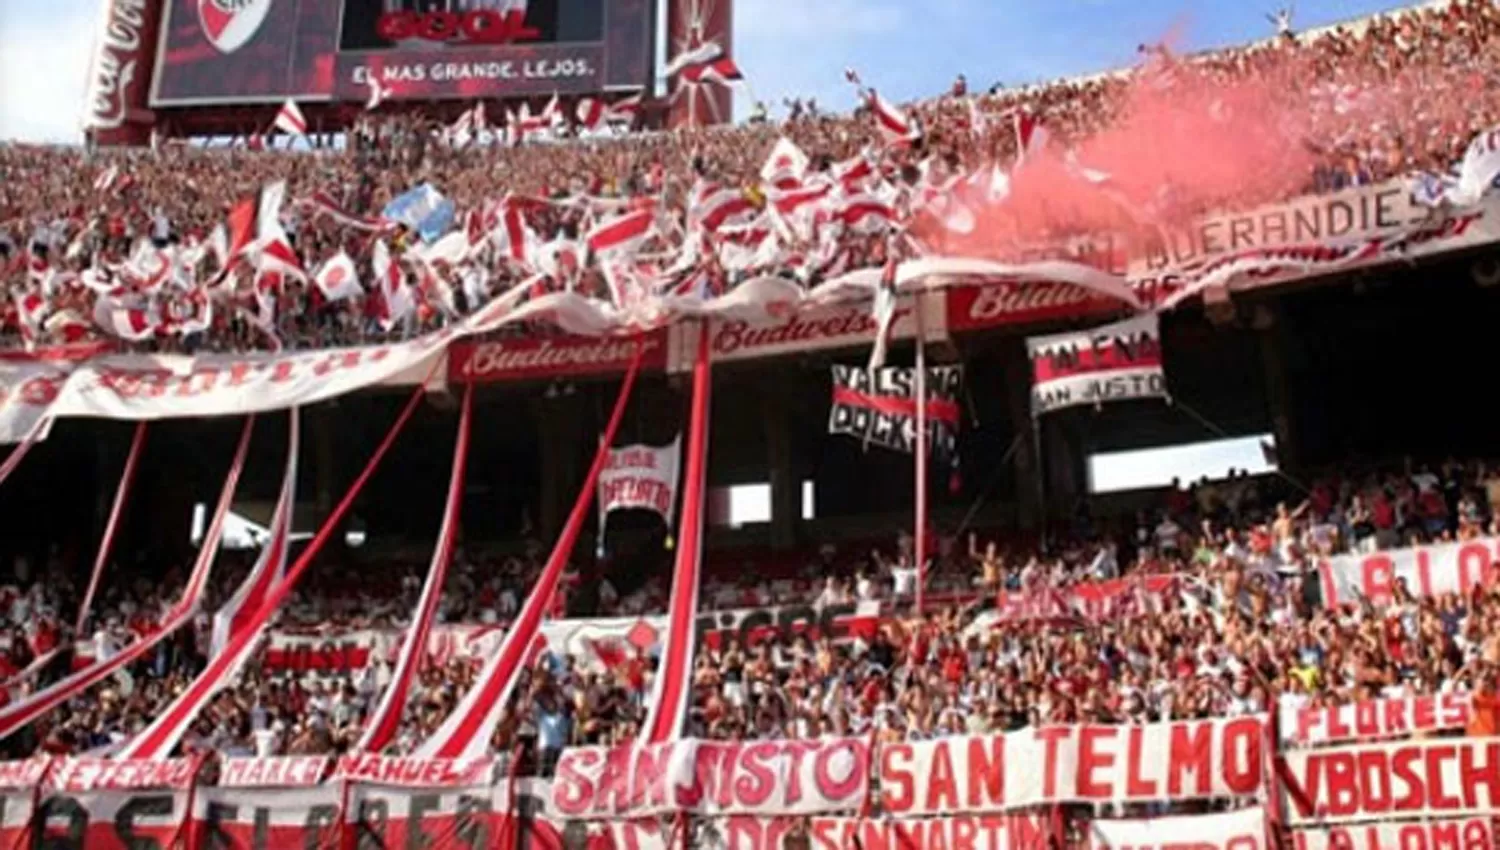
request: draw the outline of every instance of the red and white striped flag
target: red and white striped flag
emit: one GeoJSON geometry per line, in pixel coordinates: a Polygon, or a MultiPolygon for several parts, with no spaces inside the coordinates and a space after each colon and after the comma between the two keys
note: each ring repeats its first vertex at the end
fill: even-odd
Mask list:
{"type": "Polygon", "coordinates": [[[871,194],[863,193],[842,199],[834,213],[835,218],[850,230],[861,233],[877,233],[885,231],[897,218],[896,211],[892,205],[871,194]]]}
{"type": "Polygon", "coordinates": [[[641,94],[611,104],[599,98],[584,97],[577,103],[576,116],[579,124],[587,130],[593,131],[606,124],[613,123],[631,123],[638,111],[641,100],[641,94]]]}
{"type": "Polygon", "coordinates": [[[110,192],[119,176],[119,166],[112,164],[102,172],[96,178],[93,185],[95,192],[102,194],[110,192]]]}
{"type": "Polygon", "coordinates": [[[406,709],[412,683],[425,656],[432,627],[435,621],[455,542],[464,488],[466,464],[471,430],[472,392],[465,392],[461,408],[445,507],[428,574],[401,647],[391,680],[353,750],[362,753],[379,753],[395,738],[406,709]]]}
{"type": "Polygon", "coordinates": [[[800,185],[809,165],[809,158],[803,150],[789,139],[783,136],[777,141],[760,172],[761,178],[765,183],[778,189],[786,190],[793,189],[800,185]]]}
{"type": "Polygon", "coordinates": [[[598,224],[587,233],[585,241],[592,253],[596,255],[605,255],[617,251],[632,251],[654,233],[656,211],[653,205],[649,207],[627,211],[598,224]]]}
{"type": "Polygon", "coordinates": [[[1018,162],[1040,154],[1046,147],[1050,138],[1050,134],[1038,118],[1023,110],[1018,110],[1013,113],[1013,118],[1018,148],[1018,162]]]}
{"type": "Polygon", "coordinates": [[[287,134],[297,137],[305,136],[307,131],[307,122],[300,109],[294,100],[288,99],[277,113],[273,126],[287,134]]]}
{"type": "Polygon", "coordinates": [[[108,335],[125,341],[140,341],[154,337],[159,323],[153,310],[122,305],[101,297],[95,302],[94,315],[95,324],[108,335]]]}
{"type": "Polygon", "coordinates": [[[915,121],[903,111],[883,98],[879,93],[872,89],[869,95],[869,104],[873,113],[877,129],[884,143],[888,145],[898,145],[909,144],[920,138],[922,134],[915,121]]]}
{"type": "Polygon", "coordinates": [[[416,303],[411,287],[405,282],[405,275],[391,256],[384,240],[376,241],[372,254],[372,266],[375,276],[375,286],[381,300],[381,324],[384,329],[390,330],[414,312],[416,303]]]}

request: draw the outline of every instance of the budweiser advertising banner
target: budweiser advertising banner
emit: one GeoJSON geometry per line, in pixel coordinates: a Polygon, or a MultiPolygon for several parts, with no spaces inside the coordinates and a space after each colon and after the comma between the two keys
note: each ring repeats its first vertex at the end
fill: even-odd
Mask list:
{"type": "Polygon", "coordinates": [[[1391,550],[1372,554],[1335,556],[1321,564],[1322,593],[1325,604],[1331,608],[1368,601],[1378,605],[1389,604],[1397,584],[1403,584],[1411,595],[1422,597],[1469,592],[1476,586],[1490,586],[1500,579],[1500,539],[1487,537],[1465,542],[1391,550]]]}
{"type": "MultiPolygon", "coordinates": [[[[837,365],[832,367],[833,388],[829,418],[829,433],[856,437],[863,442],[906,453],[915,452],[917,404],[916,370],[912,368],[888,367],[872,371],[857,367],[837,365]]],[[[957,437],[960,421],[961,366],[928,367],[926,381],[926,409],[928,444],[933,455],[950,459],[957,458],[957,437]]]]}
{"type": "MultiPolygon", "coordinates": [[[[480,383],[619,374],[626,371],[634,355],[636,341],[628,339],[560,335],[475,342],[457,342],[451,347],[448,364],[449,383],[480,383]]],[[[641,369],[649,371],[660,371],[665,368],[668,356],[668,334],[664,329],[651,332],[640,338],[642,349],[641,369]]]]}
{"type": "Polygon", "coordinates": [[[1285,754],[1286,821],[1292,826],[1312,826],[1352,822],[1411,818],[1449,818],[1500,813],[1500,738],[1457,738],[1417,740],[1326,749],[1293,750],[1285,754]]]}
{"type": "Polygon", "coordinates": [[[1284,746],[1306,746],[1348,741],[1368,741],[1465,728],[1472,716],[1472,699],[1466,692],[1449,694],[1372,699],[1332,706],[1315,706],[1288,704],[1284,698],[1279,715],[1280,740],[1284,746]]]}
{"type": "Polygon", "coordinates": [[[677,490],[681,449],[680,437],[664,447],[634,445],[611,449],[598,481],[598,500],[601,530],[605,527],[608,515],[615,510],[638,509],[656,512],[671,528],[677,490]]]}
{"type": "Polygon", "coordinates": [[[1157,315],[1149,314],[1085,331],[1029,338],[1027,342],[1033,373],[1032,412],[1037,415],[1077,405],[1098,404],[1109,401],[1165,397],[1167,393],[1164,379],[1157,315]]]}
{"type": "Polygon", "coordinates": [[[1440,850],[1493,850],[1495,838],[1494,821],[1489,817],[1470,818],[1401,823],[1383,823],[1341,827],[1304,829],[1291,832],[1293,850],[1440,850]]]}
{"type": "Polygon", "coordinates": [[[1169,844],[1195,850],[1266,850],[1266,821],[1264,808],[1254,807],[1225,813],[1132,820],[1096,820],[1089,825],[1090,850],[1141,850],[1169,844]]]}
{"type": "Polygon", "coordinates": [[[553,810],[565,817],[631,819],[682,810],[708,815],[828,814],[861,809],[873,787],[879,790],[879,810],[892,818],[999,812],[1053,803],[1176,800],[1258,794],[1263,785],[1265,718],[1248,717],[1132,726],[1064,726],[1037,728],[1005,734],[883,744],[874,759],[868,739],[727,742],[687,740],[638,748],[575,748],[563,752],[551,789],[553,810]]]}

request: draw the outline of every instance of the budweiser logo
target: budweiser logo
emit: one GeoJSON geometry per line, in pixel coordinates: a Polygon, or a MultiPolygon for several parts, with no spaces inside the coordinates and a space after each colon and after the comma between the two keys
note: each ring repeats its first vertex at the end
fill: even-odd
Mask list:
{"type": "Polygon", "coordinates": [[[1003,285],[983,287],[977,290],[968,311],[970,320],[981,322],[991,321],[1002,315],[1079,304],[1097,296],[1082,287],[1067,284],[1039,283],[1009,283],[1003,285]]]}
{"type": "MultiPolygon", "coordinates": [[[[468,378],[530,372],[556,372],[560,373],[598,371],[624,366],[634,356],[636,341],[604,338],[505,342],[487,342],[476,347],[462,368],[462,374],[468,378]]],[[[658,337],[644,339],[645,353],[649,354],[661,344],[658,337]]]]}
{"type": "MultiPolygon", "coordinates": [[[[868,312],[854,308],[830,314],[796,315],[783,322],[767,325],[754,324],[743,320],[731,320],[719,325],[712,339],[713,350],[716,357],[727,357],[786,347],[815,348],[821,345],[842,343],[872,337],[876,328],[875,321],[868,312]]],[[[896,316],[898,323],[911,314],[910,309],[899,309],[896,316]]]]}

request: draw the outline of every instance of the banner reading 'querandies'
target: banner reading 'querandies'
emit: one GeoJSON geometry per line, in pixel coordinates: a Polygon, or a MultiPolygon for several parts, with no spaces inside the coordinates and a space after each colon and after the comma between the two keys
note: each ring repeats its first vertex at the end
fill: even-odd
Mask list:
{"type": "Polygon", "coordinates": [[[1157,315],[1153,313],[1084,331],[1028,338],[1027,345],[1033,372],[1032,411],[1034,416],[1073,406],[1146,398],[1164,398],[1168,395],[1164,377],[1157,315]]]}
{"type": "Polygon", "coordinates": [[[598,499],[601,530],[605,525],[609,514],[615,510],[634,509],[650,510],[660,515],[670,528],[676,501],[681,442],[680,436],[667,446],[657,447],[637,444],[611,449],[598,483],[598,499]]]}

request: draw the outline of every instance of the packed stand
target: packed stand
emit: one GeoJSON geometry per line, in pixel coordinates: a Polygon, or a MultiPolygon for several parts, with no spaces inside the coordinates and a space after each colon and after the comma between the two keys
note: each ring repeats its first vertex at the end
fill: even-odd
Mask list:
{"type": "MultiPolygon", "coordinates": [[[[1097,522],[1080,513],[1076,527],[1049,542],[986,543],[977,535],[941,540],[927,574],[929,608],[917,613],[911,537],[878,548],[822,546],[786,577],[753,584],[709,578],[701,595],[706,610],[737,599],[759,605],[806,603],[816,585],[815,608],[869,602],[881,612],[847,637],[777,631],[747,642],[731,632],[699,646],[690,734],[719,739],[809,738],[873,734],[886,741],[1005,731],[1051,723],[1123,723],[1241,715],[1381,697],[1468,691],[1476,695],[1469,735],[1495,735],[1500,717],[1500,595],[1494,582],[1470,593],[1418,598],[1403,587],[1390,605],[1357,604],[1330,611],[1318,598],[1313,564],[1326,555],[1500,535],[1500,466],[1451,461],[1319,478],[1295,505],[1283,497],[1296,490],[1283,480],[1238,476],[1165,492],[1158,509],[1123,523],[1097,522]],[[1172,577],[1171,590],[1094,612],[1013,609],[1012,602],[1110,581],[1172,577]]],[[[375,653],[367,665],[347,670],[278,670],[256,660],[200,716],[180,750],[245,756],[334,754],[348,750],[391,676],[390,660],[375,653]]],[[[536,657],[491,742],[498,757],[520,756],[517,770],[547,774],[564,747],[631,740],[651,689],[656,646],[579,657],[552,648],[536,657]]],[[[179,637],[6,742],[9,755],[106,753],[140,730],[205,667],[210,620],[205,616],[179,637]]],[[[355,574],[315,568],[273,628],[330,637],[363,628],[400,629],[413,609],[422,579],[414,566],[363,567],[355,574]]],[[[37,565],[18,562],[4,596],[10,625],[3,663],[13,699],[29,686],[12,678],[35,657],[72,638],[60,618],[79,598],[60,561],[37,565]]],[[[539,566],[539,547],[507,560],[460,556],[443,598],[442,622],[504,626],[539,566]]],[[[110,576],[78,655],[109,653],[152,628],[176,577],[131,581],[124,567],[110,576]]],[[[438,726],[472,682],[477,659],[456,654],[426,666],[416,684],[392,752],[407,752],[438,726]]],[[[628,594],[600,593],[602,615],[666,607],[656,587],[628,594]]],[[[242,577],[244,564],[230,556],[219,571],[209,609],[242,577]]],[[[68,669],[65,656],[34,681],[43,684],[68,669]]],[[[720,560],[718,574],[736,574],[745,562],[720,560]]]]}
{"type": "MultiPolygon", "coordinates": [[[[1146,60],[1137,71],[973,95],[962,80],[951,94],[907,108],[924,137],[915,145],[880,145],[869,101],[851,116],[830,116],[798,101],[784,123],[584,139],[565,138],[510,147],[447,144],[442,124],[417,115],[367,117],[341,147],[294,154],[169,144],[156,151],[97,151],[6,145],[0,148],[0,285],[5,291],[0,337],[11,348],[96,338],[120,347],[189,351],[319,347],[414,335],[464,315],[523,279],[542,290],[566,287],[597,297],[618,300],[599,262],[559,271],[564,262],[504,262],[495,251],[475,266],[417,268],[416,233],[349,226],[350,218],[370,223],[396,197],[426,182],[454,201],[460,228],[472,213],[484,221],[506,200],[521,203],[538,245],[580,240],[599,210],[623,199],[656,198],[664,220],[636,258],[646,280],[675,287],[704,264],[676,270],[692,200],[705,184],[740,190],[762,207],[770,191],[760,172],[776,139],[784,134],[808,154],[812,174],[830,172],[866,156],[882,177],[882,187],[910,208],[935,181],[1017,165],[1022,120],[1043,127],[1060,148],[1071,150],[1116,125],[1126,104],[1141,91],[1201,93],[1248,80],[1264,86],[1284,109],[1303,116],[1296,131],[1313,156],[1314,172],[1245,186],[1234,196],[1149,201],[1156,214],[1191,212],[1179,206],[1238,206],[1453,166],[1472,136],[1499,122],[1494,40],[1500,32],[1500,12],[1487,0],[1459,0],[1327,31],[1183,58],[1143,45],[1146,60]],[[321,287],[288,273],[268,274],[213,247],[214,233],[235,204],[275,181],[286,181],[288,203],[282,221],[305,272],[312,275],[342,250],[355,262],[365,293],[331,300],[321,287]],[[417,303],[398,315],[374,281],[373,256],[385,240],[417,303]],[[176,254],[163,271],[154,251],[169,245],[176,254]],[[110,310],[137,311],[123,323],[110,310]]],[[[886,260],[887,240],[878,234],[822,229],[816,243],[781,252],[768,268],[815,282],[842,269],[877,266],[886,260]]],[[[730,287],[745,272],[709,265],[709,292],[730,287]]],[[[1026,246],[1007,242],[964,248],[1004,256],[1026,246]]]]}

